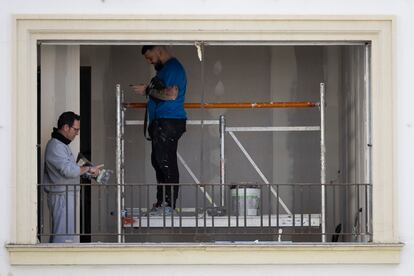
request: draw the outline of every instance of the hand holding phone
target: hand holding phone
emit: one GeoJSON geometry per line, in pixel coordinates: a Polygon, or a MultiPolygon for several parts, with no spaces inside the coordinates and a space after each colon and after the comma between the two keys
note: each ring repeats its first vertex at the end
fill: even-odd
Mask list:
{"type": "Polygon", "coordinates": [[[147,85],[143,84],[136,84],[138,85],[129,84],[129,85],[136,94],[143,96],[145,95],[145,90],[146,92],[147,85]]]}

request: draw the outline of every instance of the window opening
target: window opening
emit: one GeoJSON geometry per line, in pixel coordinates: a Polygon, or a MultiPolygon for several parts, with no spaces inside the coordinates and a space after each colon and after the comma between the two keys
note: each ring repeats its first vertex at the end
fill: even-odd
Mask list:
{"type": "MultiPolygon", "coordinates": [[[[189,82],[199,83],[199,96],[189,95],[185,104],[192,117],[187,121],[188,131],[199,136],[199,156],[190,158],[194,145],[179,145],[180,174],[187,178],[180,186],[177,212],[156,217],[147,216],[154,185],[146,180],[152,177],[148,165],[143,165],[148,155],[147,145],[139,144],[143,154],[142,175],[136,180],[126,175],[134,167],[124,161],[132,158],[126,155],[133,144],[143,137],[130,126],[143,124],[141,111],[145,103],[134,103],[131,96],[117,84],[115,102],[114,92],[101,94],[104,98],[105,108],[117,106],[117,110],[107,111],[99,120],[104,121],[111,116],[118,132],[112,136],[103,129],[104,139],[113,141],[108,152],[116,152],[116,158],[107,152],[102,155],[116,171],[116,180],[106,185],[90,185],[92,195],[96,196],[96,203],[91,206],[97,209],[92,218],[96,230],[79,235],[90,235],[92,241],[113,241],[114,236],[118,242],[167,241],[283,241],[371,241],[371,205],[369,63],[370,45],[309,45],[295,46],[286,44],[282,46],[196,42],[192,45],[171,45],[190,67],[189,82]],[[290,70],[299,74],[319,75],[321,84],[318,89],[323,95],[327,81],[327,105],[323,104],[326,96],[320,96],[320,101],[310,100],[298,92],[302,89],[316,90],[300,79],[283,82],[290,76],[282,77],[290,70]],[[320,165],[320,181],[307,181],[307,171],[290,175],[294,182],[280,181],[277,175],[288,166],[291,161],[296,169],[309,164],[310,175],[315,176],[314,168],[320,165]],[[303,139],[293,135],[281,138],[288,148],[282,147],[278,132],[306,132],[320,132],[320,139],[306,135],[303,139]],[[296,54],[297,64],[284,71],[276,62],[288,64],[286,54],[296,54]],[[256,97],[265,86],[270,92],[269,102],[256,102],[256,97]],[[288,160],[281,163],[275,148],[282,148],[288,160]],[[250,153],[267,145],[270,149],[254,156],[250,153]],[[240,112],[241,107],[260,111],[247,115],[240,112]],[[333,170],[329,162],[336,153],[339,157],[333,170]],[[307,147],[302,161],[297,159],[300,149],[307,147]],[[305,106],[320,110],[315,113],[304,113],[305,106]],[[273,101],[274,98],[290,97],[296,101],[273,101]],[[290,109],[285,114],[271,109],[277,107],[290,109]],[[192,207],[184,206],[182,202],[192,197],[192,207]],[[320,59],[317,65],[312,64],[315,52],[320,59]],[[290,87],[291,91],[279,94],[283,87],[290,87]],[[252,131],[260,132],[259,138],[252,138],[252,131]],[[356,167],[357,162],[365,164],[361,170],[356,167]],[[208,162],[214,163],[213,169],[205,167],[208,162]],[[333,127],[333,116],[340,127],[333,127]],[[290,124],[286,126],[278,124],[284,120],[290,124]],[[271,164],[266,164],[265,158],[270,156],[271,164]],[[318,113],[320,117],[319,123],[314,125],[318,113]],[[243,174],[248,176],[245,181],[240,180],[243,174]],[[227,71],[222,79],[223,65],[227,71]],[[300,143],[297,151],[293,142],[300,143]],[[246,73],[259,72],[252,77],[246,73]],[[239,149],[243,155],[234,156],[239,149]],[[216,177],[209,177],[214,169],[216,177]],[[256,53],[249,55],[248,48],[256,53]],[[214,99],[226,99],[217,103],[214,99]],[[225,111],[225,117],[220,114],[221,110],[225,111]],[[325,146],[329,156],[325,157],[325,146]],[[320,151],[319,158],[314,152],[320,151]],[[192,46],[192,54],[187,54],[192,46]],[[286,195],[290,200],[284,202],[286,195]]],[[[88,46],[81,46],[81,59],[86,60],[93,49],[109,55],[101,64],[112,82],[126,79],[119,70],[128,70],[123,50],[131,52],[132,46],[88,46]]],[[[140,65],[138,74],[144,74],[145,67],[140,65]]],[[[40,236],[50,235],[46,229],[40,236]]],[[[134,47],[138,59],[139,59],[138,47],[134,47]]]]}

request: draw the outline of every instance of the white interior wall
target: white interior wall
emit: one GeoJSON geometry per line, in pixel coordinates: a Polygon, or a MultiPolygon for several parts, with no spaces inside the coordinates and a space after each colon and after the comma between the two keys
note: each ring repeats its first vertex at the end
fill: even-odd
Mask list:
{"type": "MultiPolygon", "coordinates": [[[[324,47],[296,46],[298,47],[287,46],[283,47],[272,47],[271,58],[271,80],[272,101],[304,101],[319,102],[319,84],[325,81],[323,73],[328,64],[325,64],[324,55],[324,47]]],[[[273,182],[278,184],[295,183],[320,183],[320,132],[278,132],[273,134],[274,155],[273,166],[273,182]]],[[[278,126],[320,126],[320,114],[318,108],[290,108],[288,109],[274,109],[273,114],[273,125],[278,126]]],[[[320,212],[320,195],[317,188],[309,190],[312,195],[304,199],[308,207],[305,213],[320,212]]],[[[300,189],[281,186],[280,194],[292,211],[301,212],[299,209],[293,210],[294,196],[298,200],[300,195],[293,195],[300,189]]],[[[329,90],[326,92],[336,97],[338,91],[329,90]]],[[[331,151],[327,149],[327,159],[334,155],[331,151]]],[[[328,136],[334,131],[330,130],[328,136]]],[[[333,148],[339,146],[335,144],[333,148]]]]}
{"type": "MultiPolygon", "coordinates": [[[[183,64],[187,71],[188,83],[186,102],[242,102],[293,101],[319,101],[319,82],[326,82],[327,92],[327,179],[331,182],[339,182],[337,174],[339,164],[338,127],[338,94],[340,90],[341,51],[339,46],[320,47],[312,46],[209,46],[205,48],[204,64],[198,60],[194,46],[174,46],[169,49],[183,64]]],[[[125,102],[145,102],[144,97],[135,96],[127,84],[147,82],[153,73],[151,68],[140,55],[140,46],[81,46],[81,65],[92,67],[92,157],[95,163],[104,163],[108,169],[114,169],[115,135],[115,84],[119,83],[125,92],[125,102]]],[[[280,132],[276,133],[235,133],[271,183],[316,183],[320,182],[319,149],[319,132],[304,133],[280,132]]],[[[229,110],[223,109],[187,110],[189,119],[218,119],[219,115],[225,114],[228,126],[285,126],[320,125],[320,115],[317,108],[309,109],[281,109],[229,110]]],[[[204,126],[189,126],[180,142],[179,151],[197,177],[203,182],[219,183],[219,140],[218,127],[204,126]]],[[[125,145],[127,183],[155,183],[155,176],[150,163],[150,142],[144,140],[142,126],[127,126],[125,145]]],[[[231,138],[226,136],[226,183],[264,183],[231,138]]],[[[115,232],[115,218],[112,212],[116,210],[115,189],[92,189],[93,232],[115,232]]],[[[293,210],[293,197],[299,200],[299,194],[294,194],[292,189],[281,188],[280,192],[283,200],[294,212],[320,213],[320,193],[318,189],[312,189],[306,200],[306,210],[293,210]]],[[[132,200],[134,207],[150,207],[155,197],[155,189],[151,189],[149,202],[142,198],[138,199],[138,191],[126,193],[126,207],[130,207],[132,200]]],[[[183,207],[194,207],[195,199],[193,190],[183,187],[183,207]]],[[[144,110],[127,110],[126,119],[143,120],[144,110]]],[[[181,183],[193,183],[193,179],[180,164],[181,183]]],[[[100,241],[111,241],[111,238],[99,237],[100,241]]],[[[199,199],[204,198],[200,191],[199,199]]],[[[215,199],[219,198],[217,189],[215,199]]]]}
{"type": "MultiPolygon", "coordinates": [[[[414,148],[412,141],[414,137],[413,124],[414,113],[411,106],[414,98],[412,91],[412,65],[414,55],[411,49],[414,42],[412,34],[414,2],[403,0],[390,1],[350,0],[327,1],[323,0],[305,1],[301,0],[277,1],[258,0],[253,4],[248,0],[232,0],[222,1],[219,6],[215,0],[178,0],[172,6],[168,0],[144,1],[124,0],[120,6],[119,1],[72,0],[70,6],[64,1],[49,0],[33,1],[14,0],[16,1],[0,1],[0,78],[3,83],[0,122],[0,142],[2,146],[1,170],[5,183],[13,183],[12,160],[12,149],[8,146],[13,144],[12,131],[14,124],[13,94],[7,91],[12,91],[13,54],[12,19],[13,14],[31,13],[76,14],[129,14],[133,12],[145,14],[261,14],[306,15],[322,14],[333,15],[378,15],[387,14],[396,16],[395,37],[395,86],[397,93],[394,99],[396,108],[395,134],[396,144],[396,178],[398,189],[396,196],[399,200],[399,226],[400,238],[405,244],[400,265],[278,265],[258,266],[254,265],[236,266],[204,266],[190,265],[186,266],[160,265],[134,266],[85,266],[81,267],[61,266],[24,267],[20,266],[10,267],[7,250],[3,247],[0,253],[0,275],[72,275],[76,274],[80,275],[147,274],[172,275],[226,275],[230,274],[247,275],[254,273],[262,273],[284,275],[307,275],[312,272],[321,275],[350,275],[410,275],[414,268],[412,260],[414,252],[412,244],[414,240],[412,213],[412,194],[414,190],[412,183],[412,159],[414,148]]],[[[5,222],[0,229],[0,239],[3,244],[10,241],[11,230],[9,226],[11,219],[11,195],[14,188],[9,184],[5,184],[4,193],[0,193],[1,215],[5,222]]]]}
{"type": "MultiPolygon", "coordinates": [[[[57,120],[60,114],[66,111],[72,111],[79,114],[80,103],[79,88],[79,68],[80,64],[79,51],[79,46],[59,46],[43,45],[41,48],[41,112],[41,148],[44,149],[46,144],[50,137],[53,127],[57,127],[57,120]]],[[[75,139],[70,145],[75,157],[79,151],[79,139],[75,139]]]]}
{"type": "MultiPolygon", "coordinates": [[[[40,97],[41,101],[41,119],[40,123],[41,139],[40,147],[41,151],[41,164],[39,173],[43,176],[44,154],[44,150],[52,132],[53,127],[57,127],[57,122],[59,115],[66,111],[72,111],[79,115],[80,104],[79,83],[80,58],[79,57],[79,46],[59,46],[43,45],[41,48],[40,58],[41,78],[41,93],[40,97]]],[[[42,197],[43,201],[41,205],[44,221],[42,233],[50,233],[49,216],[47,205],[46,194],[42,192],[42,197]]],[[[69,145],[76,159],[80,146],[79,138],[77,138],[69,145]]],[[[79,208],[77,214],[78,221],[77,226],[79,226],[79,208]]],[[[49,239],[45,235],[42,240],[49,239]]]]}
{"type": "MultiPolygon", "coordinates": [[[[325,87],[326,91],[326,121],[325,121],[327,132],[326,139],[327,155],[326,164],[327,168],[326,183],[338,184],[343,182],[340,178],[340,165],[342,161],[340,153],[344,148],[344,144],[339,141],[339,134],[343,126],[338,118],[342,117],[340,106],[342,105],[341,96],[345,93],[341,87],[343,74],[348,68],[343,68],[342,60],[342,53],[344,48],[351,48],[346,46],[337,46],[335,47],[324,47],[324,79],[326,83],[325,87]]],[[[342,213],[347,206],[343,205],[341,200],[343,192],[340,188],[334,192],[328,187],[328,194],[326,200],[327,206],[326,210],[327,226],[327,231],[333,233],[336,227],[339,223],[346,224],[350,222],[348,220],[344,221],[341,216],[342,213]]],[[[338,241],[343,241],[341,236],[338,241]]],[[[347,72],[349,75],[353,72],[347,72]]],[[[328,237],[328,241],[332,237],[328,237]]]]}
{"type": "MultiPolygon", "coordinates": [[[[367,176],[369,172],[366,166],[365,158],[370,151],[365,130],[367,92],[365,90],[365,81],[364,77],[365,63],[365,46],[359,46],[361,47],[343,48],[342,60],[343,68],[341,78],[341,85],[343,92],[339,100],[340,104],[339,107],[340,113],[339,124],[344,125],[340,130],[340,144],[344,145],[339,153],[341,157],[339,167],[340,171],[339,178],[342,183],[367,183],[367,176]]],[[[338,197],[343,200],[340,204],[342,212],[340,216],[343,220],[353,222],[360,206],[357,205],[358,200],[364,200],[364,195],[353,189],[338,197]]],[[[353,231],[349,224],[344,230],[347,232],[353,231]]],[[[362,217],[365,217],[365,208],[363,207],[362,217]]]]}

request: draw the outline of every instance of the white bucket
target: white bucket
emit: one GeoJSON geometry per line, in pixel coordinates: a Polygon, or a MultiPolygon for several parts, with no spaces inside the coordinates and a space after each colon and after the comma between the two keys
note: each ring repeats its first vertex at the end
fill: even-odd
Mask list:
{"type": "Polygon", "coordinates": [[[238,189],[231,189],[232,203],[232,210],[235,215],[244,216],[245,214],[245,210],[244,205],[246,201],[246,215],[253,216],[258,215],[258,210],[260,199],[260,189],[256,188],[243,188],[239,187],[238,189]],[[246,192],[246,198],[244,193],[246,192]],[[238,210],[237,207],[237,202],[238,204],[238,210]]]}

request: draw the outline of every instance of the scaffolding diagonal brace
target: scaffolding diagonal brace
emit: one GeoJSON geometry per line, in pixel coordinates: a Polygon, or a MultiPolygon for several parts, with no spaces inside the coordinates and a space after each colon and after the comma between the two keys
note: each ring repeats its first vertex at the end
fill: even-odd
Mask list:
{"type": "MultiPolygon", "coordinates": [[[[268,180],[254,161],[235,135],[232,131],[228,131],[231,136],[240,149],[246,157],[256,171],[262,179],[263,180],[265,184],[270,185],[270,184],[268,180]]],[[[284,202],[278,195],[274,188],[270,187],[272,194],[276,197],[283,208],[287,214],[292,215],[292,213],[288,208],[284,202]]]]}
{"type": "Polygon", "coordinates": [[[205,195],[209,202],[215,206],[213,207],[217,207],[217,205],[213,202],[212,198],[208,192],[202,187],[199,185],[200,183],[199,179],[196,177],[194,173],[182,157],[177,151],[177,156],[179,160],[190,175],[199,188],[205,195]]]}

